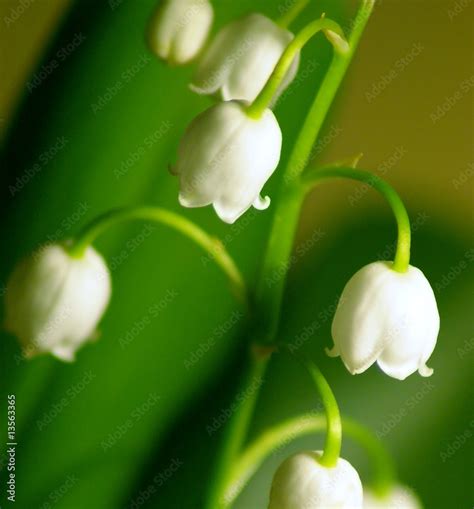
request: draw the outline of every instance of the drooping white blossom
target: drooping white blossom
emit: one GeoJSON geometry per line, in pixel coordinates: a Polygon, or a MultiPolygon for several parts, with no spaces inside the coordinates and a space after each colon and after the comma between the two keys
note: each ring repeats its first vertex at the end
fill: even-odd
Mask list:
{"type": "Polygon", "coordinates": [[[213,20],[213,9],[209,0],[164,0],[157,8],[151,20],[148,31],[148,43],[153,52],[160,58],[175,66],[185,64],[192,60],[200,53],[207,39],[213,20]]]}
{"type": "Polygon", "coordinates": [[[272,485],[269,505],[269,509],[330,509],[337,508],[354,509],[362,507],[363,497],[361,481],[357,472],[346,460],[339,458],[336,466],[332,468],[322,466],[318,460],[322,455],[322,451],[299,453],[285,460],[275,474],[272,485]]]}
{"type": "Polygon", "coordinates": [[[435,347],[440,325],[440,320],[434,293],[424,274],[418,269],[410,265],[405,273],[395,272],[389,262],[375,262],[364,267],[353,276],[345,287],[336,311],[332,327],[334,347],[329,354],[333,356],[340,355],[347,369],[353,374],[364,373],[375,361],[385,373],[401,381],[417,370],[423,376],[430,376],[433,370],[425,366],[435,347]]]}
{"type": "Polygon", "coordinates": [[[214,105],[194,119],[185,133],[180,143],[177,162],[172,172],[179,176],[180,182],[179,202],[186,207],[200,207],[212,204],[219,217],[227,223],[234,223],[251,205],[260,210],[267,208],[270,203],[270,198],[261,198],[260,193],[265,183],[277,167],[280,157],[282,138],[280,127],[273,113],[267,109],[259,119],[250,118],[246,113],[244,103],[236,101],[230,101],[214,105]]]}
{"type": "Polygon", "coordinates": [[[89,247],[82,257],[73,259],[64,246],[53,244],[42,248],[20,262],[14,270],[7,284],[5,325],[7,330],[17,336],[23,347],[25,356],[29,357],[42,353],[50,353],[63,361],[72,361],[77,350],[92,337],[109,301],[111,292],[110,275],[104,260],[93,248],[89,247]]]}
{"type": "MultiPolygon", "coordinates": [[[[197,93],[208,95],[218,94],[223,100],[231,100],[235,99],[253,102],[268,80],[283,52],[294,36],[291,32],[278,26],[274,21],[260,14],[253,13],[230,23],[220,30],[202,56],[190,87],[197,93]]],[[[279,94],[291,83],[297,73],[299,58],[299,53],[294,60],[280,88],[279,94]]]]}
{"type": "Polygon", "coordinates": [[[399,484],[393,488],[388,494],[383,497],[378,496],[369,489],[364,488],[364,498],[363,509],[422,509],[422,505],[418,497],[408,488],[399,484]]]}

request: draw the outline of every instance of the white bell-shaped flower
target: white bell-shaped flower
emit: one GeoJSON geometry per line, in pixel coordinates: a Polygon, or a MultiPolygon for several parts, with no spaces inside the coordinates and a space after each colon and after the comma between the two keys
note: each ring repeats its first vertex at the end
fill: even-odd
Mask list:
{"type": "MultiPolygon", "coordinates": [[[[223,100],[231,100],[236,99],[252,102],[263,88],[273,71],[283,52],[294,36],[291,32],[278,26],[274,21],[260,14],[254,13],[234,21],[220,30],[204,53],[198,64],[198,68],[190,85],[191,90],[201,94],[212,95],[218,93],[223,100]]],[[[279,94],[291,83],[297,73],[299,58],[299,54],[294,60],[280,88],[279,94]]]]}
{"type": "Polygon", "coordinates": [[[269,505],[269,509],[325,509],[342,508],[351,509],[362,508],[363,498],[362,485],[358,473],[346,460],[339,458],[336,466],[332,468],[322,466],[318,460],[322,455],[322,451],[299,453],[284,461],[275,474],[272,485],[269,505]]]}
{"type": "Polygon", "coordinates": [[[378,496],[368,489],[364,488],[364,496],[363,509],[422,509],[422,505],[418,497],[409,488],[399,485],[393,488],[388,494],[383,497],[378,496]]]}
{"type": "Polygon", "coordinates": [[[200,207],[212,204],[219,217],[227,223],[234,223],[251,205],[260,210],[269,207],[270,199],[259,197],[262,187],[277,167],[280,157],[282,138],[280,127],[273,113],[268,108],[258,120],[247,116],[244,104],[237,101],[230,101],[214,105],[194,119],[183,136],[179,146],[177,164],[170,170],[180,178],[180,187],[179,202],[186,207],[200,207]]]}
{"type": "Polygon", "coordinates": [[[160,58],[175,66],[185,64],[195,58],[202,49],[208,36],[213,20],[213,9],[209,0],[164,0],[158,7],[151,20],[148,31],[148,43],[153,52],[160,58]]]}
{"type": "Polygon", "coordinates": [[[364,267],[353,276],[345,287],[336,311],[332,327],[334,346],[329,355],[336,356],[340,355],[347,369],[353,374],[364,373],[375,361],[385,373],[401,381],[417,370],[423,376],[431,376],[432,370],[425,365],[435,347],[440,325],[440,320],[434,293],[424,274],[418,269],[410,265],[405,273],[395,272],[389,262],[375,262],[364,267]]]}
{"type": "Polygon", "coordinates": [[[108,304],[111,292],[110,274],[103,259],[91,246],[81,258],[72,258],[63,246],[55,244],[46,246],[20,262],[14,270],[7,284],[6,301],[6,329],[18,337],[23,347],[25,356],[31,357],[37,354],[49,352],[63,361],[72,361],[76,351],[82,344],[90,339],[108,304]]]}

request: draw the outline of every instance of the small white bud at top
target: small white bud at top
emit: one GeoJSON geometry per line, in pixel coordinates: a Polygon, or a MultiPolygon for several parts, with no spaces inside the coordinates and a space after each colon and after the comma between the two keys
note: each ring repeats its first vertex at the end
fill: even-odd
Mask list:
{"type": "Polygon", "coordinates": [[[321,451],[296,454],[286,460],[278,469],[273,480],[270,497],[269,509],[326,509],[339,508],[354,509],[362,507],[363,498],[362,485],[358,473],[346,460],[339,458],[336,466],[332,468],[324,467],[317,461],[322,455],[321,451]]]}
{"type": "Polygon", "coordinates": [[[401,380],[418,370],[422,376],[431,376],[432,370],[425,365],[435,347],[440,325],[440,320],[434,293],[424,274],[418,269],[410,265],[405,273],[395,272],[387,262],[375,262],[364,267],[351,278],[343,292],[333,321],[332,332],[334,347],[330,355],[335,356],[340,355],[347,369],[353,374],[361,373],[367,369],[375,362],[388,375],[401,380]]]}
{"type": "MultiPolygon", "coordinates": [[[[220,30],[207,49],[199,62],[197,71],[189,87],[197,93],[208,95],[218,94],[224,100],[231,100],[235,99],[253,102],[268,80],[285,49],[294,37],[292,33],[280,27],[272,20],[260,14],[253,13],[230,23],[220,30]]],[[[279,94],[293,81],[298,68],[299,54],[294,60],[280,88],[279,94]]]]}
{"type": "Polygon", "coordinates": [[[270,110],[266,110],[259,119],[250,118],[246,113],[244,104],[237,101],[230,101],[215,105],[202,113],[190,124],[180,143],[176,165],[171,171],[180,177],[180,187],[179,202],[186,207],[200,207],[212,204],[219,217],[227,223],[234,223],[251,205],[260,210],[269,207],[270,199],[261,197],[260,193],[265,183],[277,167],[280,157],[282,138],[280,127],[274,115],[270,110]]]}
{"type": "Polygon", "coordinates": [[[213,20],[213,9],[211,3],[207,0],[163,0],[158,7],[151,20],[148,31],[148,43],[153,52],[160,58],[171,64],[180,65],[185,64],[194,59],[202,49],[208,36],[213,20]]]}
{"type": "Polygon", "coordinates": [[[25,356],[29,357],[42,353],[50,353],[64,361],[72,361],[77,350],[82,344],[90,339],[108,304],[111,292],[110,274],[101,256],[93,248],[89,247],[82,258],[72,258],[62,245],[48,245],[20,262],[14,270],[8,282],[6,297],[6,329],[17,336],[23,347],[25,356]]]}

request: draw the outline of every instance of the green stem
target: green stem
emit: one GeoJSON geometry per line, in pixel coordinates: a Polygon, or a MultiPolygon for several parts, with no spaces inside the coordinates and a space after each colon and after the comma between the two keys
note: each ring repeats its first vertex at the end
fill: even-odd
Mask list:
{"type": "Polygon", "coordinates": [[[283,297],[287,271],[290,266],[290,258],[303,199],[299,186],[299,177],[310,159],[312,150],[333,100],[350,63],[373,8],[373,0],[364,0],[355,19],[349,39],[349,52],[345,54],[334,53],[332,62],[311,107],[291,153],[283,178],[283,182],[275,211],[274,219],[257,288],[256,295],[260,325],[259,336],[262,342],[274,342],[279,326],[281,304],[283,297]]]}
{"type": "Polygon", "coordinates": [[[286,13],[281,16],[276,22],[281,28],[288,28],[291,24],[299,15],[306,7],[309,4],[310,0],[295,0],[292,6],[288,9],[286,13]]]}
{"type": "Polygon", "coordinates": [[[247,107],[247,114],[253,118],[260,118],[264,111],[270,106],[296,55],[312,37],[322,30],[330,30],[342,36],[343,34],[342,30],[338,24],[330,19],[321,18],[310,23],[299,32],[289,44],[280,58],[272,74],[266,84],[252,104],[247,107]]]}
{"type": "MultiPolygon", "coordinates": [[[[326,420],[323,415],[315,414],[307,414],[290,419],[268,429],[246,448],[235,464],[230,477],[231,481],[228,486],[226,493],[226,499],[232,502],[236,500],[250,480],[269,456],[276,453],[298,438],[326,430],[326,420]]],[[[396,477],[394,463],[381,441],[374,436],[371,431],[353,420],[346,418],[342,418],[342,426],[343,432],[353,439],[366,450],[372,464],[373,479],[371,485],[372,489],[381,497],[387,494],[393,485],[396,477]]]]}
{"type": "Polygon", "coordinates": [[[216,472],[213,478],[209,497],[205,509],[225,509],[230,506],[230,502],[226,499],[225,489],[229,482],[229,475],[232,471],[235,459],[240,453],[243,446],[258,397],[259,392],[270,356],[254,349],[251,353],[251,363],[242,381],[241,387],[235,399],[236,408],[223,437],[223,445],[216,468],[216,472]]]}
{"type": "Polygon", "coordinates": [[[370,172],[356,169],[349,167],[325,167],[321,168],[314,168],[304,173],[302,180],[305,187],[309,189],[323,181],[332,178],[346,178],[362,182],[369,185],[382,194],[389,204],[394,214],[397,223],[398,231],[398,236],[395,260],[392,266],[393,270],[403,273],[407,271],[410,263],[411,235],[410,222],[408,214],[403,202],[395,190],[384,180],[370,172]]]}
{"type": "Polygon", "coordinates": [[[354,22],[352,31],[348,39],[349,51],[343,54],[334,52],[331,64],[325,76],[307,116],[294,147],[287,167],[285,171],[284,179],[286,183],[296,179],[304,170],[312,154],[312,149],[322,127],[325,119],[332,103],[354,55],[363,32],[373,8],[374,0],[363,0],[354,22]]]}
{"type": "Polygon", "coordinates": [[[335,396],[326,379],[316,365],[310,361],[307,360],[303,361],[306,368],[313,379],[323,403],[325,411],[327,427],[326,439],[323,453],[319,461],[320,464],[328,468],[332,468],[336,466],[339,458],[342,444],[342,431],[341,418],[338,405],[335,396]]]}
{"type": "Polygon", "coordinates": [[[113,209],[99,216],[86,226],[80,233],[68,250],[72,257],[82,257],[87,248],[91,245],[98,236],[111,227],[129,220],[147,220],[157,222],[168,226],[178,231],[192,240],[207,252],[227,276],[231,284],[233,292],[240,301],[247,304],[247,291],[245,281],[235,263],[219,240],[209,235],[203,230],[192,222],[180,215],[161,208],[155,207],[139,206],[141,207],[126,207],[113,209]]]}
{"type": "MultiPolygon", "coordinates": [[[[290,263],[290,256],[303,198],[298,182],[295,186],[289,177],[302,165],[301,170],[305,167],[320,129],[354,53],[357,45],[373,8],[373,0],[363,0],[354,24],[349,43],[349,51],[345,54],[335,53],[331,65],[300,132],[286,168],[284,182],[277,205],[263,264],[257,285],[257,297],[259,325],[254,333],[260,344],[266,343],[273,344],[277,337],[281,305],[286,276],[290,263]]],[[[223,499],[223,488],[222,479],[228,479],[229,471],[229,464],[235,460],[236,450],[235,443],[241,442],[244,432],[243,422],[248,430],[249,419],[241,419],[239,413],[244,411],[240,407],[232,418],[228,437],[229,444],[225,443],[221,454],[221,458],[218,463],[217,478],[222,481],[213,484],[207,509],[225,509],[232,504],[225,499],[221,505],[211,505],[223,499]],[[234,433],[239,435],[239,440],[234,441],[232,437],[234,433]],[[232,421],[240,421],[240,425],[234,425],[232,421]]],[[[269,78],[273,85],[267,85],[262,91],[263,99],[256,98],[261,104],[256,106],[254,113],[258,113],[259,108],[273,98],[273,93],[269,93],[269,87],[275,87],[276,79],[269,78]]],[[[267,365],[266,361],[262,367],[262,378],[267,365]]],[[[290,65],[293,59],[288,59],[284,65],[290,65]]],[[[337,33],[340,29],[333,26],[330,30],[335,28],[337,33]]],[[[286,51],[281,58],[286,59],[286,51]]],[[[259,394],[254,394],[255,400],[259,394]]]]}

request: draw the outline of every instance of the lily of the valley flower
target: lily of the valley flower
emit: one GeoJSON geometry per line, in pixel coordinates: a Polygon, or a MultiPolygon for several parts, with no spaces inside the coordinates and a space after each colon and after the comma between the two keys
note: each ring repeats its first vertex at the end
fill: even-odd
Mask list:
{"type": "MultiPolygon", "coordinates": [[[[208,95],[219,94],[223,100],[230,100],[237,99],[252,102],[257,96],[268,80],[283,52],[294,36],[291,32],[278,26],[274,21],[260,14],[254,13],[232,22],[220,30],[200,60],[198,68],[190,86],[197,93],[208,95]]],[[[299,59],[299,55],[293,62],[280,89],[280,93],[289,85],[296,75],[299,59]]]]}
{"type": "Polygon", "coordinates": [[[274,114],[267,109],[259,119],[250,118],[246,113],[244,104],[237,101],[230,101],[215,105],[198,116],[189,126],[180,143],[176,165],[171,171],[180,177],[180,187],[179,202],[186,207],[200,207],[212,204],[219,217],[227,223],[234,223],[251,205],[260,210],[267,208],[270,202],[269,197],[263,198],[259,195],[263,186],[278,165],[281,150],[282,136],[280,128],[274,114]]]}
{"type": "Polygon", "coordinates": [[[363,499],[362,485],[358,473],[346,460],[339,458],[336,466],[332,468],[322,466],[317,460],[323,455],[320,451],[297,454],[286,460],[278,469],[273,480],[270,497],[269,509],[320,509],[341,508],[354,509],[362,507],[363,499]]]}
{"type": "Polygon", "coordinates": [[[385,373],[401,381],[417,370],[423,376],[430,376],[433,370],[425,366],[435,347],[440,325],[440,320],[434,293],[424,274],[417,268],[410,266],[406,272],[402,273],[393,270],[390,263],[382,262],[375,262],[361,269],[350,279],[343,292],[333,321],[332,332],[334,347],[330,355],[335,356],[340,355],[347,369],[353,374],[361,373],[376,362],[385,373]]]}
{"type": "Polygon", "coordinates": [[[6,302],[6,329],[16,335],[22,344],[26,356],[30,357],[40,353],[51,353],[63,361],[72,361],[77,349],[92,336],[101,317],[109,301],[111,291],[110,274],[101,256],[93,248],[89,248],[81,258],[72,258],[62,245],[48,245],[20,262],[13,272],[7,285],[6,302]]]}
{"type": "Polygon", "coordinates": [[[148,43],[153,52],[160,58],[171,64],[182,65],[194,59],[202,49],[207,38],[213,21],[213,9],[209,0],[166,0],[158,6],[151,20],[148,32],[148,43]]]}
{"type": "Polygon", "coordinates": [[[382,497],[378,496],[368,489],[364,488],[364,496],[363,509],[422,509],[421,503],[416,495],[411,490],[404,486],[398,485],[393,488],[386,496],[382,497]]]}

